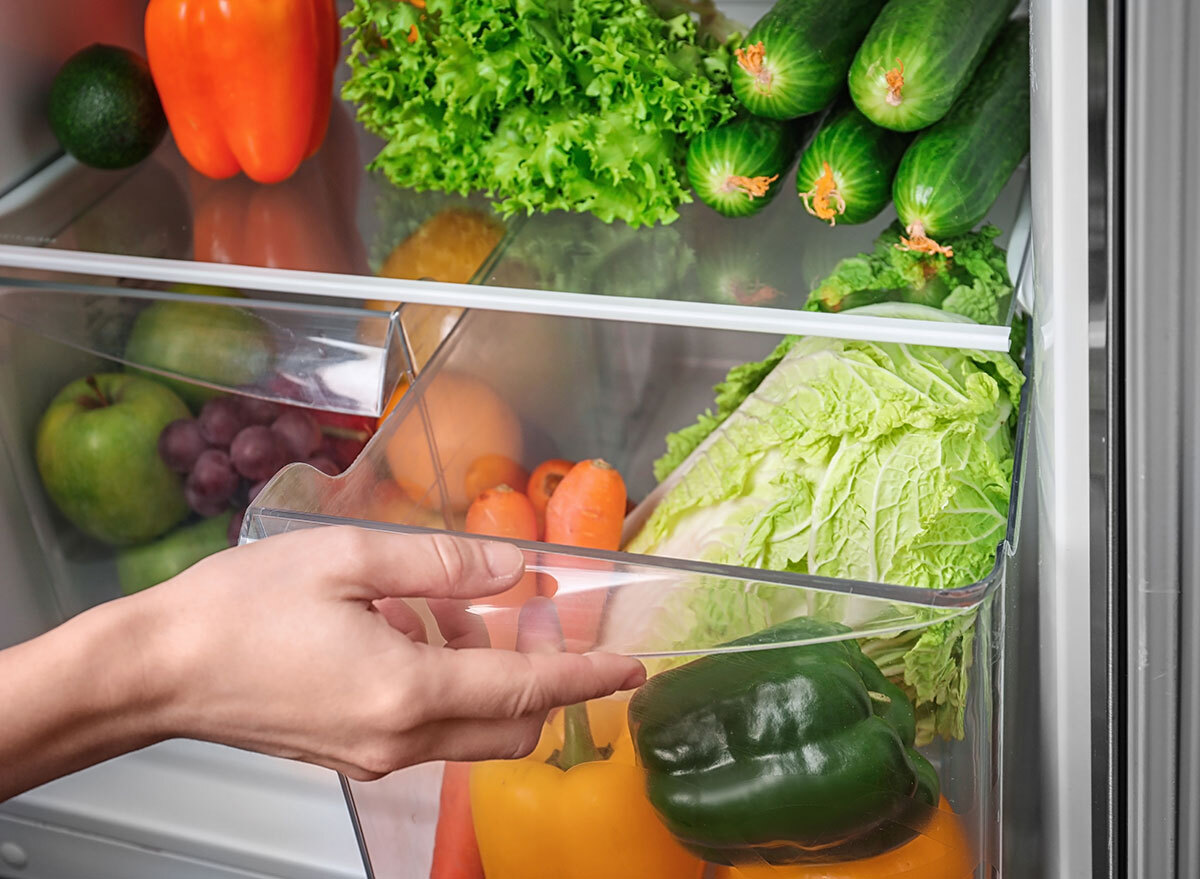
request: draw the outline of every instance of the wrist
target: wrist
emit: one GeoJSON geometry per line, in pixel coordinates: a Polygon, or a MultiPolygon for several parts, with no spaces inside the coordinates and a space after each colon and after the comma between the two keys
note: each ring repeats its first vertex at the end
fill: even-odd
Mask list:
{"type": "Polygon", "coordinates": [[[169,670],[159,636],[155,602],[147,601],[148,595],[137,595],[101,605],[86,612],[68,623],[57,633],[69,639],[68,647],[80,652],[79,660],[87,669],[82,682],[88,691],[79,693],[83,710],[95,719],[97,726],[124,751],[144,747],[172,736],[169,721],[172,691],[169,681],[169,670]]]}
{"type": "Polygon", "coordinates": [[[155,671],[156,640],[147,602],[126,598],[88,611],[36,639],[0,652],[0,703],[20,707],[0,728],[0,800],[45,782],[161,740],[172,735],[165,721],[170,697],[169,681],[155,671]]]}

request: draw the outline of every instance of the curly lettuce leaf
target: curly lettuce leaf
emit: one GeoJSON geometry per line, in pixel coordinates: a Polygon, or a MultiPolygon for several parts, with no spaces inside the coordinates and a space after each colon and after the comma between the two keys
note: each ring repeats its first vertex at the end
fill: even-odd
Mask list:
{"type": "Polygon", "coordinates": [[[954,258],[905,250],[898,247],[903,230],[896,222],[877,238],[872,252],[841,260],[830,275],[815,286],[805,305],[806,310],[836,312],[882,302],[902,302],[926,305],[968,317],[980,323],[999,324],[1005,316],[1012,287],[1008,274],[1005,252],[994,243],[1000,229],[991,226],[947,240],[954,252],[954,258]]]}
{"type": "Polygon", "coordinates": [[[970,318],[978,323],[985,324],[997,324],[1001,319],[997,300],[994,294],[983,282],[977,280],[970,286],[962,285],[951,291],[942,304],[943,310],[970,318]]]}
{"type": "Polygon", "coordinates": [[[349,77],[342,95],[356,104],[359,122],[387,142],[371,164],[399,187],[460,193],[483,191],[495,198],[502,215],[558,210],[589,212],[605,221],[622,220],[634,226],[674,220],[678,205],[691,200],[684,171],[687,141],[731,115],[725,47],[701,38],[688,11],[664,19],[641,0],[429,0],[424,12],[396,0],[357,0],[342,22],[350,31],[349,77]]]}

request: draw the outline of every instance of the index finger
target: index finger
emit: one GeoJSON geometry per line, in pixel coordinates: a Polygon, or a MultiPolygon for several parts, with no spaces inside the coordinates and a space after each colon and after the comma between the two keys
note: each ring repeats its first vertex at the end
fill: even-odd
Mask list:
{"type": "Polygon", "coordinates": [[[334,576],[348,598],[375,600],[386,597],[473,598],[496,594],[514,585],[524,572],[524,555],[515,547],[499,542],[474,540],[446,535],[414,535],[347,527],[330,528],[318,539],[312,539],[313,549],[325,565],[332,562],[334,576]]]}

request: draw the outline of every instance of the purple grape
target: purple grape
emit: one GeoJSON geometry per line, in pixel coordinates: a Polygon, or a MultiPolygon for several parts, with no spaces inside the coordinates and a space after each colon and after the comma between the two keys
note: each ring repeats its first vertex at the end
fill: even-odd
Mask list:
{"type": "Polygon", "coordinates": [[[335,462],[328,457],[323,455],[318,455],[308,459],[305,463],[330,476],[335,476],[339,474],[340,470],[335,462]]]}
{"type": "Polygon", "coordinates": [[[184,494],[189,508],[205,518],[215,517],[226,511],[229,506],[228,501],[214,501],[203,497],[191,487],[185,485],[184,494]]]}
{"type": "Polygon", "coordinates": [[[233,397],[220,397],[207,402],[203,407],[198,418],[201,435],[212,447],[228,448],[233,439],[246,424],[238,402],[233,397]]]}
{"type": "Polygon", "coordinates": [[[230,458],[237,472],[248,480],[255,481],[267,479],[286,463],[286,450],[280,435],[264,425],[252,425],[242,429],[234,439],[230,447],[230,458]]]}
{"type": "Polygon", "coordinates": [[[231,518],[228,529],[227,534],[228,541],[230,546],[237,546],[246,511],[244,508],[236,511],[231,518]]]}
{"type": "Polygon", "coordinates": [[[182,475],[190,472],[199,456],[209,447],[202,436],[199,424],[196,419],[184,418],[169,423],[160,434],[158,442],[158,451],[160,456],[170,469],[182,475]]]}
{"type": "Polygon", "coordinates": [[[311,456],[320,445],[322,438],[320,427],[314,419],[302,412],[290,410],[279,416],[270,427],[281,439],[288,454],[293,461],[304,460],[311,456]]]}
{"type": "Polygon", "coordinates": [[[278,404],[272,402],[251,397],[240,397],[239,402],[243,417],[247,424],[262,425],[270,425],[280,413],[280,408],[278,404]]]}
{"type": "Polygon", "coordinates": [[[247,504],[252,504],[257,497],[265,487],[270,477],[269,477],[255,483],[249,487],[247,494],[247,504]]]}
{"type": "Polygon", "coordinates": [[[209,517],[217,515],[227,509],[231,499],[238,487],[239,480],[228,455],[223,451],[216,449],[208,449],[199,456],[185,484],[185,495],[189,506],[199,514],[209,517]]]}

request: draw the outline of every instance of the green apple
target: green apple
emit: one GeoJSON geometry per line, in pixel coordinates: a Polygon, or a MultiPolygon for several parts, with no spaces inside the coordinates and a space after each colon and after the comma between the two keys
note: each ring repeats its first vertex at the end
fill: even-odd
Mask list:
{"type": "Polygon", "coordinates": [[[164,377],[136,368],[148,367],[207,382],[224,389],[233,389],[258,382],[269,374],[275,357],[271,337],[263,322],[254,314],[242,308],[212,303],[161,301],[146,307],[136,319],[126,342],[124,358],[134,372],[153,376],[174,391],[196,411],[208,400],[221,395],[223,391],[182,380],[164,377]]]}
{"type": "Polygon", "coordinates": [[[232,511],[214,517],[204,519],[196,523],[182,526],[160,538],[144,544],[119,550],[116,562],[121,589],[126,594],[131,594],[170,579],[204,558],[228,547],[228,530],[232,516],[232,511]]]}
{"type": "Polygon", "coordinates": [[[167,286],[170,292],[181,294],[233,298],[245,298],[242,292],[233,288],[187,283],[178,283],[167,286]]]}
{"type": "Polygon", "coordinates": [[[188,513],[181,478],[162,462],[157,447],[159,434],[169,422],[190,416],[186,405],[172,391],[157,382],[124,373],[104,373],[74,381],[61,390],[51,402],[37,427],[35,453],[41,480],[52,501],[71,522],[88,535],[117,546],[137,543],[159,536],[183,520],[188,513]]]}

